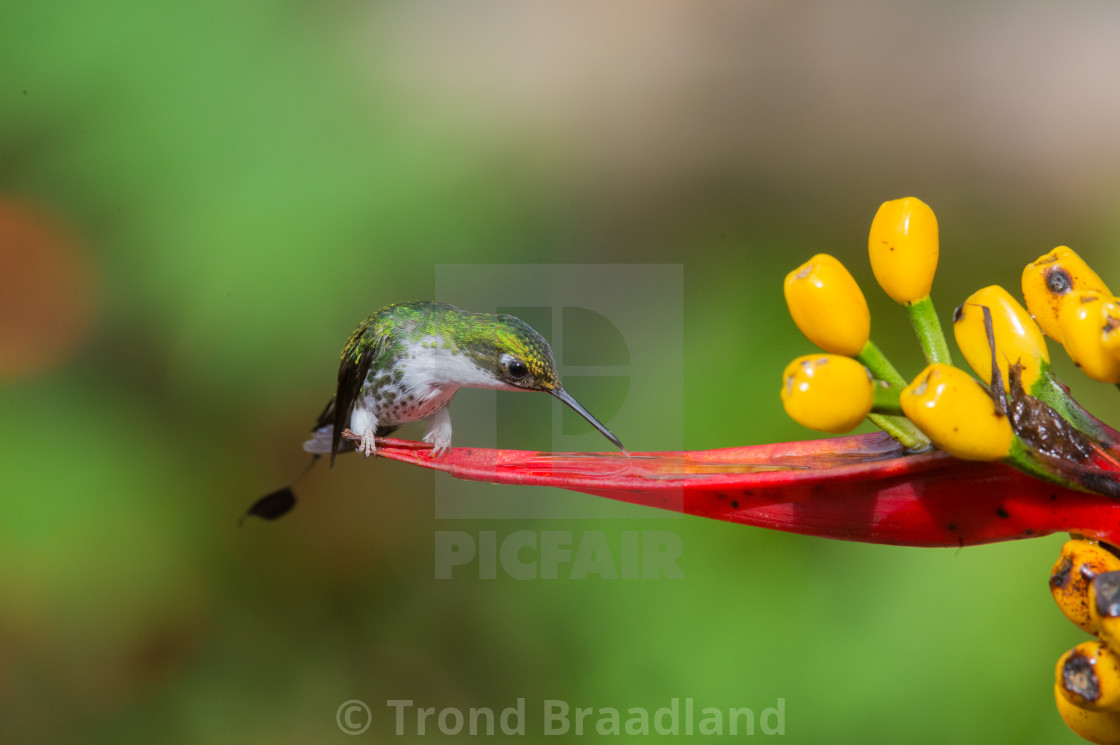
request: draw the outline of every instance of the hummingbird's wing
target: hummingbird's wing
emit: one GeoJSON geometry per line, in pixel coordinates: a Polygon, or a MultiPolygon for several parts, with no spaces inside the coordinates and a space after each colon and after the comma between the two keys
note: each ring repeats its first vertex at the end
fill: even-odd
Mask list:
{"type": "Polygon", "coordinates": [[[333,396],[318,417],[315,423],[311,429],[312,433],[328,425],[333,427],[334,417],[334,409],[335,399],[333,396]]]}
{"type": "Polygon", "coordinates": [[[389,330],[375,323],[375,317],[371,317],[354,331],[344,348],[341,356],[336,395],[320,417],[320,423],[325,426],[327,417],[331,414],[333,427],[331,445],[332,464],[340,448],[342,433],[347,427],[355,403],[366,380],[371,365],[385,350],[388,342],[389,330]]]}

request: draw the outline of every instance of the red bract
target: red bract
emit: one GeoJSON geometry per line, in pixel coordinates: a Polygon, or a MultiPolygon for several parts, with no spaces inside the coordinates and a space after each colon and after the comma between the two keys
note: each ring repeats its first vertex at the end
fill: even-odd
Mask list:
{"type": "Polygon", "coordinates": [[[954,547],[1041,536],[1056,532],[1076,532],[1114,544],[1120,543],[1120,501],[1098,495],[1061,488],[1030,477],[1002,464],[961,461],[938,451],[909,456],[885,433],[830,439],[702,451],[630,453],[547,453],[528,451],[457,448],[436,459],[426,444],[393,439],[378,440],[378,455],[448,473],[457,478],[484,482],[557,487],[692,515],[801,534],[881,544],[954,547]]]}

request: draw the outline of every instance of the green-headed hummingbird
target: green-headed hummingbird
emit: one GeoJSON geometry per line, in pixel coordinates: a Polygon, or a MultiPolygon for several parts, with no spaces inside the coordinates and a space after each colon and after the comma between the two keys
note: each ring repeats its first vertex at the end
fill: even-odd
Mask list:
{"type": "MultiPolygon", "coordinates": [[[[580,405],[561,385],[549,343],[536,331],[514,315],[470,313],[444,303],[421,301],[389,305],[375,312],[358,326],[342,348],[336,393],[315,424],[303,449],[318,456],[330,453],[332,460],[339,453],[355,449],[369,457],[376,452],[375,438],[386,436],[404,424],[426,419],[428,429],[423,439],[434,446],[434,455],[441,456],[450,447],[452,430],[448,407],[456,392],[463,387],[550,393],[577,412],[617,447],[623,447],[619,439],[580,405]],[[341,437],[347,427],[362,439],[356,444],[341,437]]],[[[289,487],[264,497],[248,513],[275,518],[289,509],[295,501],[289,487]]]]}

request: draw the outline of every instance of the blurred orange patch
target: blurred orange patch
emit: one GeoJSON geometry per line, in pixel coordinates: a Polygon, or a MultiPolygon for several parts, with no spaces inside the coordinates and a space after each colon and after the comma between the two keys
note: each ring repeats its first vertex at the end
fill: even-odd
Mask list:
{"type": "Polygon", "coordinates": [[[92,259],[56,216],[35,205],[0,196],[0,381],[30,376],[53,367],[71,356],[92,326],[96,311],[97,280],[92,259]]]}

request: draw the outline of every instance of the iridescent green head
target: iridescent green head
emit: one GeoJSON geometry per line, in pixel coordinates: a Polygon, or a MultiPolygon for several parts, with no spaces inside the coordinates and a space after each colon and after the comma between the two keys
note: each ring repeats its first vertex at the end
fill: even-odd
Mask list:
{"type": "Polygon", "coordinates": [[[523,321],[513,316],[503,314],[490,316],[477,314],[463,342],[469,356],[481,367],[506,386],[525,390],[549,393],[569,406],[618,447],[623,448],[619,439],[585,409],[562,388],[551,349],[544,337],[523,321]]]}
{"type": "Polygon", "coordinates": [[[483,327],[488,326],[494,342],[487,361],[492,372],[504,383],[522,389],[550,392],[561,387],[550,345],[538,332],[521,320],[513,316],[503,314],[488,317],[489,323],[483,320],[483,327]]]}

